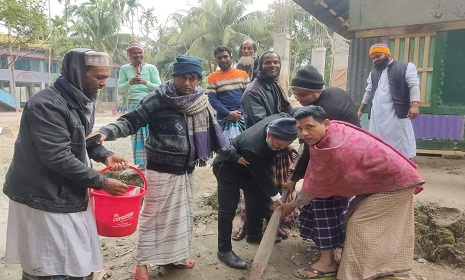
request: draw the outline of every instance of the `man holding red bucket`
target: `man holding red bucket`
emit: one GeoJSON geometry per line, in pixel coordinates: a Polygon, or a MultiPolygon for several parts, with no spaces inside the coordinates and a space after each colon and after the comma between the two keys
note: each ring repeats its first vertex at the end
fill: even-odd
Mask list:
{"type": "Polygon", "coordinates": [[[100,145],[86,145],[86,137],[92,130],[94,122],[95,104],[99,89],[103,88],[110,73],[108,55],[87,49],[71,49],[64,57],[60,75],[53,85],[33,95],[25,105],[15,146],[13,159],[6,176],[3,192],[10,198],[8,216],[5,263],[20,263],[23,269],[22,280],[44,279],[67,280],[93,279],[93,271],[103,270],[103,264],[93,210],[89,207],[88,188],[102,189],[113,195],[122,195],[128,187],[119,180],[107,178],[91,168],[90,159],[112,166],[114,170],[120,170],[126,161],[123,157],[114,154],[100,145]]]}
{"type": "Polygon", "coordinates": [[[176,268],[192,268],[195,262],[189,258],[193,223],[193,171],[195,166],[205,166],[208,158],[216,151],[228,146],[215,117],[215,113],[208,101],[208,97],[199,85],[203,72],[202,62],[198,57],[178,56],[173,66],[172,79],[164,83],[152,94],[147,95],[135,110],[120,117],[116,122],[101,128],[102,140],[113,140],[136,133],[141,126],[149,125],[149,136],[145,144],[147,156],[146,176],[148,183],[148,192],[144,199],[144,205],[139,222],[139,236],[133,280],[149,280],[147,265],[170,265],[176,268]]]}

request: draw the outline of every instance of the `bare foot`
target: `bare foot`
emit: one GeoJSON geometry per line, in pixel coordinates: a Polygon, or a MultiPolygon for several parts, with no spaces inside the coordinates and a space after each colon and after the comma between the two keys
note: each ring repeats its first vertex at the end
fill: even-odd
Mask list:
{"type": "Polygon", "coordinates": [[[147,266],[145,265],[135,265],[134,270],[133,276],[133,280],[149,280],[148,271],[147,266]]]}

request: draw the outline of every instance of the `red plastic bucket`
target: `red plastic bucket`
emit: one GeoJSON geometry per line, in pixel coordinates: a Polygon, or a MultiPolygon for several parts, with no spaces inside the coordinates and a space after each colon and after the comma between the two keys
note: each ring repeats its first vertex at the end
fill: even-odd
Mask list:
{"type": "MultiPolygon", "coordinates": [[[[133,170],[141,176],[144,184],[144,189],[136,186],[129,186],[126,192],[120,196],[113,196],[103,190],[98,190],[90,189],[90,195],[94,201],[95,215],[98,233],[99,235],[107,237],[120,237],[130,235],[136,231],[142,199],[147,191],[147,182],[145,177],[141,171],[135,167],[129,166],[129,168],[133,170]],[[136,188],[141,190],[136,194],[131,194],[131,191],[135,191],[136,188]]],[[[110,166],[100,171],[101,174],[109,170],[110,166]]]]}

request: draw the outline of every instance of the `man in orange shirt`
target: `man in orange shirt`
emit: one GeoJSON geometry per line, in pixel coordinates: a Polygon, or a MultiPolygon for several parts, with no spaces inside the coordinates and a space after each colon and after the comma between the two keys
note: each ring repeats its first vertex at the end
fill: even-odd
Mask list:
{"type": "Polygon", "coordinates": [[[226,140],[229,142],[238,135],[245,129],[245,125],[243,115],[243,109],[241,103],[243,93],[249,82],[248,74],[241,70],[236,69],[232,67],[233,60],[231,50],[224,46],[218,46],[214,51],[216,61],[220,69],[209,75],[207,81],[207,92],[210,104],[217,112],[217,120],[222,129],[226,140]]]}

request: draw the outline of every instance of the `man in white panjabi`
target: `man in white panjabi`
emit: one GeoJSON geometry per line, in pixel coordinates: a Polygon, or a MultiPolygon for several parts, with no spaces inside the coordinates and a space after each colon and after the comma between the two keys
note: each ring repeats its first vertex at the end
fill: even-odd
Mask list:
{"type": "Polygon", "coordinates": [[[90,158],[120,171],[127,160],[107,150],[101,145],[86,145],[86,138],[91,132],[94,124],[95,104],[99,89],[106,85],[106,80],[110,75],[108,55],[87,49],[72,49],[64,56],[61,74],[52,86],[46,88],[33,95],[25,105],[22,115],[18,137],[15,145],[13,158],[5,179],[3,191],[9,198],[9,203],[5,263],[21,264],[22,270],[21,280],[77,280],[92,279],[93,272],[104,268],[94,214],[89,203],[88,188],[102,189],[113,195],[122,195],[128,186],[118,180],[105,177],[90,167],[90,158]]]}
{"type": "Polygon", "coordinates": [[[396,61],[391,58],[390,50],[386,44],[374,44],[369,51],[369,55],[374,63],[374,67],[367,80],[368,85],[358,112],[359,119],[363,111],[368,104],[372,103],[369,125],[369,131],[383,139],[407,157],[412,158],[416,156],[416,145],[413,128],[411,120],[419,116],[419,108],[420,94],[419,81],[415,65],[409,62],[396,61]]]}

